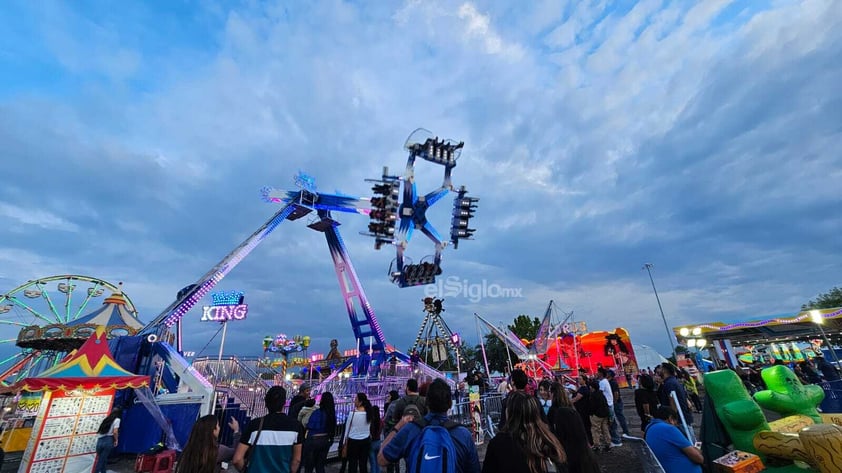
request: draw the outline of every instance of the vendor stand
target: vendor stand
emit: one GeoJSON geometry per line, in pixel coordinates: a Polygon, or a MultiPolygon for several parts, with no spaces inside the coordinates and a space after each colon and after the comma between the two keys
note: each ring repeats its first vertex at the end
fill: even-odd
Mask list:
{"type": "Polygon", "coordinates": [[[59,364],[43,373],[38,377],[25,379],[13,386],[14,390],[21,392],[42,393],[42,398],[18,472],[91,472],[94,465],[98,426],[111,410],[116,390],[141,387],[149,384],[148,377],[135,375],[121,368],[114,360],[108,346],[105,327],[99,326],[79,350],[71,353],[59,364]]]}

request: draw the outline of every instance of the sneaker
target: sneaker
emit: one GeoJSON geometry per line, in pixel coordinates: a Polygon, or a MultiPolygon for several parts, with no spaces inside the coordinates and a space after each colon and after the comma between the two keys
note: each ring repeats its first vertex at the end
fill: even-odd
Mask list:
{"type": "Polygon", "coordinates": [[[620,442],[612,442],[610,445],[610,447],[621,447],[623,444],[620,442]]]}

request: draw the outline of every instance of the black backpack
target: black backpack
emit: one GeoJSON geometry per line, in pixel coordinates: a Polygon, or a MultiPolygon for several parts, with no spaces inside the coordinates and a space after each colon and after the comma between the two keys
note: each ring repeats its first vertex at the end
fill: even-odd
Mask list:
{"type": "Polygon", "coordinates": [[[606,418],[610,416],[609,406],[603,393],[598,389],[591,392],[589,398],[590,405],[589,414],[594,415],[600,418],[606,418]]]}

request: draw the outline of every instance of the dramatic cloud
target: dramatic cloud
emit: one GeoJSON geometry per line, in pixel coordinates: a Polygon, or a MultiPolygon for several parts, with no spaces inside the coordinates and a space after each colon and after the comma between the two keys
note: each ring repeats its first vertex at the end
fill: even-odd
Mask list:
{"type": "MultiPolygon", "coordinates": [[[[550,299],[593,329],[629,328],[635,341],[668,351],[655,299],[642,263],[655,263],[654,276],[670,325],[792,312],[820,292],[840,283],[842,217],[838,216],[842,139],[842,9],[832,0],[753,2],[706,1],[695,5],[661,1],[621,2],[422,2],[359,4],[336,1],[294,4],[267,2],[237,6],[135,5],[124,11],[18,4],[0,14],[9,28],[0,32],[0,146],[5,180],[0,189],[0,291],[49,274],[83,273],[123,283],[147,321],[169,304],[177,291],[196,280],[278,209],[259,200],[261,186],[292,187],[291,178],[300,169],[315,175],[320,190],[366,196],[371,193],[364,179],[378,177],[384,165],[397,173],[404,168],[403,140],[418,126],[467,143],[453,179],[481,198],[475,240],[446,250],[443,272],[467,288],[493,284],[523,297],[477,298],[463,292],[446,298],[449,325],[475,342],[474,312],[498,323],[523,312],[540,316],[550,299]]],[[[348,349],[354,344],[325,240],[300,222],[286,222],[218,286],[245,291],[252,313],[229,334],[230,351],[257,355],[264,334],[310,334],[315,351],[326,351],[332,337],[348,349]]],[[[409,348],[421,324],[424,288],[398,289],[385,276],[394,251],[373,251],[362,216],[337,215],[356,268],[390,343],[409,348]]],[[[196,309],[187,316],[187,348],[200,351],[219,327],[200,324],[196,309]]],[[[441,184],[440,170],[418,166],[419,189],[428,191],[441,184]]],[[[417,237],[407,251],[417,260],[434,251],[429,243],[417,237]]],[[[432,212],[441,233],[447,234],[447,208],[432,212]]],[[[218,336],[204,351],[215,354],[218,336]]]]}

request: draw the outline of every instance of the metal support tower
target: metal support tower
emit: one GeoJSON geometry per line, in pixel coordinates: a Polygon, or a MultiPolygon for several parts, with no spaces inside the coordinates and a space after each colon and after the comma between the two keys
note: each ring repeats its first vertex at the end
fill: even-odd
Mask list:
{"type": "Polygon", "coordinates": [[[444,310],[441,306],[442,299],[424,298],[425,308],[424,307],[425,316],[423,320],[417,336],[411,350],[415,351],[421,343],[429,350],[431,340],[442,338],[446,338],[446,344],[450,346],[458,362],[461,363],[466,361],[461,348],[461,343],[457,344],[454,340],[454,334],[449,328],[441,314],[444,310]]]}

